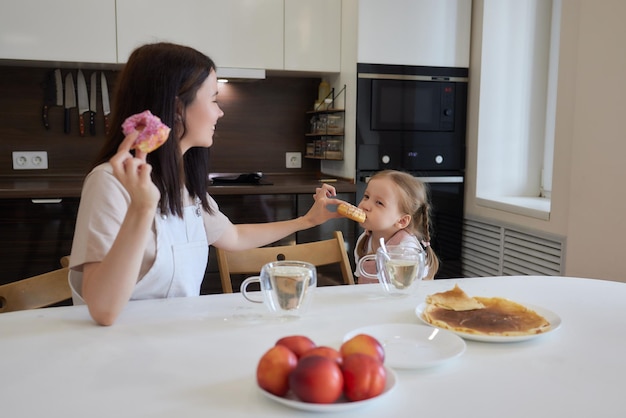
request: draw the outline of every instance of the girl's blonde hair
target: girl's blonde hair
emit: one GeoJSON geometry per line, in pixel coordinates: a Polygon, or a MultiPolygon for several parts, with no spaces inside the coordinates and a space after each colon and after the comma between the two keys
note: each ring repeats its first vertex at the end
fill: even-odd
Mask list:
{"type": "Polygon", "coordinates": [[[410,215],[411,219],[406,231],[416,236],[426,251],[427,256],[428,274],[426,278],[430,279],[434,277],[439,267],[439,261],[435,253],[430,244],[430,214],[431,210],[427,188],[424,183],[417,178],[408,173],[394,170],[384,170],[373,175],[370,180],[385,178],[390,179],[397,187],[397,191],[399,194],[399,207],[400,211],[410,215]]]}

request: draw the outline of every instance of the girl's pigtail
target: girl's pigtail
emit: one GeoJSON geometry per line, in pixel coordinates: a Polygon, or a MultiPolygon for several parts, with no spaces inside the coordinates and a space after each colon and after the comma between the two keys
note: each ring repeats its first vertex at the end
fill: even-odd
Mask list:
{"type": "Polygon", "coordinates": [[[427,259],[428,270],[428,274],[424,279],[432,279],[438,270],[439,266],[439,261],[437,256],[432,248],[430,244],[431,238],[430,239],[429,220],[429,209],[428,205],[424,204],[421,209],[422,209],[422,234],[423,238],[422,245],[426,251],[427,259]]]}

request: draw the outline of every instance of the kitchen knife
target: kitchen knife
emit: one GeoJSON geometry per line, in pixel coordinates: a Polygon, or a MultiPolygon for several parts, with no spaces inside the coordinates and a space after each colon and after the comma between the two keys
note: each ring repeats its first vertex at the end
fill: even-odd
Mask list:
{"type": "Polygon", "coordinates": [[[105,135],[109,135],[109,121],[108,116],[110,113],[110,109],[109,96],[107,80],[105,74],[101,72],[101,80],[102,100],[105,128],[105,135]]]}
{"type": "Polygon", "coordinates": [[[50,107],[56,105],[56,94],[55,81],[54,70],[47,73],[45,82],[44,83],[44,101],[42,111],[42,118],[45,129],[50,129],[48,117],[48,112],[50,107]]]}
{"type": "Polygon", "coordinates": [[[64,133],[69,134],[71,130],[71,120],[70,109],[76,107],[76,95],[74,87],[74,83],[73,78],[71,73],[68,73],[65,78],[65,86],[64,119],[65,120],[64,127],[64,133]]]}
{"type": "Polygon", "coordinates": [[[57,68],[54,72],[55,79],[56,97],[56,106],[62,107],[63,105],[63,83],[62,79],[61,70],[57,68]]]}
{"type": "Polygon", "coordinates": [[[77,79],[78,101],[79,127],[80,136],[84,136],[85,132],[85,127],[83,114],[89,111],[89,102],[87,90],[86,83],[84,76],[81,70],[78,70],[77,79]]]}
{"type": "Polygon", "coordinates": [[[90,133],[93,137],[96,135],[95,124],[95,118],[97,111],[97,84],[96,73],[95,71],[91,74],[90,83],[90,93],[89,112],[90,116],[89,119],[90,133]]]}

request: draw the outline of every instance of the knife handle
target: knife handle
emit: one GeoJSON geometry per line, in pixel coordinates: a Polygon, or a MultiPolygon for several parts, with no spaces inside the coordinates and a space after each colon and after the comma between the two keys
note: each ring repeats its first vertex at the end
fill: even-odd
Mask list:
{"type": "Polygon", "coordinates": [[[65,109],[64,110],[64,132],[67,134],[69,134],[71,130],[71,119],[70,110],[71,109],[67,108],[65,109]]]}
{"type": "Polygon", "coordinates": [[[79,114],[79,128],[80,136],[84,136],[85,134],[85,127],[83,113],[79,114]]]}
{"type": "Polygon", "coordinates": [[[42,114],[42,118],[45,129],[50,129],[49,121],[48,116],[49,106],[45,104],[43,105],[42,114]]]}
{"type": "Polygon", "coordinates": [[[89,114],[89,121],[90,133],[93,137],[94,136],[96,135],[95,124],[95,117],[96,113],[92,111],[90,111],[89,114]]]}
{"type": "Polygon", "coordinates": [[[105,135],[109,136],[108,135],[110,130],[109,120],[108,115],[105,115],[104,117],[105,131],[105,135]]]}

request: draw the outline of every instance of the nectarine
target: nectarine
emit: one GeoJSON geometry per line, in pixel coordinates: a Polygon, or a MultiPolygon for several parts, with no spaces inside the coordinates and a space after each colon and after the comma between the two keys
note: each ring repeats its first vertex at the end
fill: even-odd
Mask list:
{"type": "Polygon", "coordinates": [[[289,391],[289,375],[295,368],[298,362],[297,356],[285,346],[274,346],[265,353],[259,360],[256,373],[258,385],[265,390],[277,396],[283,396],[289,391]]]}
{"type": "Polygon", "coordinates": [[[349,401],[358,401],[368,399],[380,395],[384,390],[386,383],[386,371],[383,364],[370,355],[359,353],[355,353],[343,358],[342,372],[344,379],[344,394],[349,401]]]}
{"type": "Polygon", "coordinates": [[[363,353],[374,357],[381,363],[383,363],[385,356],[384,349],[380,342],[375,338],[367,334],[358,334],[343,343],[339,350],[343,358],[344,358],[351,354],[358,353],[363,353]]]}
{"type": "Polygon", "coordinates": [[[292,336],[281,337],[276,343],[276,345],[282,345],[290,349],[299,358],[307,351],[315,347],[316,345],[310,338],[302,335],[290,335],[292,336]]]}
{"type": "Polygon", "coordinates": [[[289,386],[298,399],[304,402],[326,404],[335,402],[342,395],[344,383],[342,371],[336,361],[320,356],[309,356],[300,359],[296,367],[289,376],[289,386]]]}
{"type": "Polygon", "coordinates": [[[325,357],[335,361],[341,366],[342,361],[342,357],[338,350],[331,347],[325,346],[317,346],[305,352],[300,358],[301,359],[306,357],[315,355],[325,357]]]}

